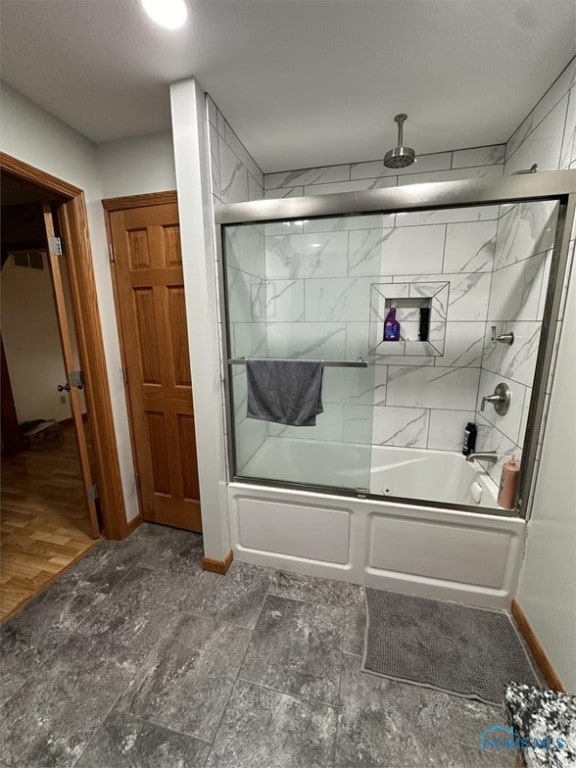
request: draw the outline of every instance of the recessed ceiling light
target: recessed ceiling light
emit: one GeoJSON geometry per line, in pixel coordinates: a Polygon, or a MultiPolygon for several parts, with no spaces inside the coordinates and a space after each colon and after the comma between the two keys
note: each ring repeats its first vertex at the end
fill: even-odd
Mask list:
{"type": "Polygon", "coordinates": [[[154,22],[163,27],[169,29],[176,29],[183,26],[187,18],[187,8],[185,0],[141,0],[143,6],[147,14],[154,22]]]}

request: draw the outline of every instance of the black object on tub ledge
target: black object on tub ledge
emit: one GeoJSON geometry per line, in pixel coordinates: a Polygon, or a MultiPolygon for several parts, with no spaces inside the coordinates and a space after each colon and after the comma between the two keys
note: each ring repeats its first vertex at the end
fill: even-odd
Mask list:
{"type": "Polygon", "coordinates": [[[463,446],[462,453],[467,456],[474,452],[476,443],[477,431],[476,425],[472,422],[468,422],[464,431],[463,446]]]}

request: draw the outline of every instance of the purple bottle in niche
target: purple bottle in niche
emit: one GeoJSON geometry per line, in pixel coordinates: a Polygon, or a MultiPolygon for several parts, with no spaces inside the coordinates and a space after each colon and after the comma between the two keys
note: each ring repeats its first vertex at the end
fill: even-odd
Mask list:
{"type": "Polygon", "coordinates": [[[396,307],[391,307],[384,321],[384,326],[383,341],[398,341],[400,338],[400,324],[396,319],[396,307]]]}

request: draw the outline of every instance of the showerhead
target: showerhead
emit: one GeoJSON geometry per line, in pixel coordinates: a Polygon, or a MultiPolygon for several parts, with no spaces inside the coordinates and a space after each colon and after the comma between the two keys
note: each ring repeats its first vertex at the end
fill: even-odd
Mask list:
{"type": "Polygon", "coordinates": [[[398,126],[398,146],[387,152],[383,161],[385,166],[391,168],[403,168],[408,166],[415,162],[416,156],[414,149],[402,145],[403,139],[403,123],[407,118],[407,114],[401,113],[393,117],[398,126]]]}

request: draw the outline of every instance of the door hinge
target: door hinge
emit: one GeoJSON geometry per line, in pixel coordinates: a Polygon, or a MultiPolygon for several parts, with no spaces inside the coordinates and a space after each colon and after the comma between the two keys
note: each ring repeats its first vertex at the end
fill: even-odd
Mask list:
{"type": "Polygon", "coordinates": [[[62,241],[60,237],[48,237],[48,241],[49,253],[54,256],[59,256],[63,255],[62,241]]]}
{"type": "Polygon", "coordinates": [[[128,372],[126,367],[123,367],[122,370],[122,374],[124,383],[127,384],[128,382],[128,372]]]}
{"type": "Polygon", "coordinates": [[[69,376],[69,383],[73,386],[79,389],[82,389],[85,383],[84,372],[80,369],[76,370],[70,371],[69,376]]]}
{"type": "Polygon", "coordinates": [[[139,473],[135,473],[134,476],[135,487],[139,490],[140,490],[140,480],[139,473]]]}
{"type": "Polygon", "coordinates": [[[98,493],[98,489],[96,484],[91,484],[86,490],[88,498],[92,500],[96,500],[99,498],[98,493]]]}
{"type": "Polygon", "coordinates": [[[113,245],[114,244],[110,243],[108,244],[109,258],[109,259],[111,263],[115,262],[114,250],[113,245]]]}

